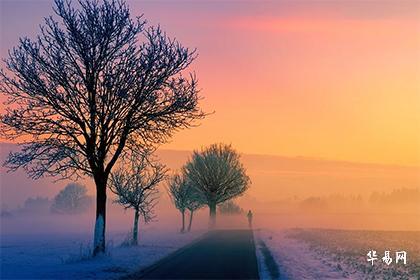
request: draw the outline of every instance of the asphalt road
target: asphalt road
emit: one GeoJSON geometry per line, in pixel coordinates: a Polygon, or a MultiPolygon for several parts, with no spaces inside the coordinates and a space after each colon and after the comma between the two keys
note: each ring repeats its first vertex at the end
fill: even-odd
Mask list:
{"type": "Polygon", "coordinates": [[[199,241],[182,249],[162,260],[155,265],[136,274],[132,275],[131,279],[259,279],[257,261],[252,230],[220,230],[210,232],[199,241]]]}

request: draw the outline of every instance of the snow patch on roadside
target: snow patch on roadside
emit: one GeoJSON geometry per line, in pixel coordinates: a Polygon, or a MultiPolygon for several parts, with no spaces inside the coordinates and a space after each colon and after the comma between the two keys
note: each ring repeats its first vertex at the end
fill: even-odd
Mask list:
{"type": "Polygon", "coordinates": [[[83,258],[85,249],[89,248],[90,234],[55,235],[51,234],[33,235],[1,235],[1,254],[0,279],[101,279],[118,278],[146,267],[166,256],[174,251],[200,237],[205,231],[196,231],[186,234],[180,234],[175,230],[148,228],[143,231],[139,242],[139,246],[125,247],[119,245],[126,238],[126,233],[113,233],[108,235],[108,245],[115,244],[107,247],[107,254],[92,258],[83,258]]]}
{"type": "MultiPolygon", "coordinates": [[[[288,279],[348,279],[349,273],[342,267],[338,265],[334,265],[327,257],[318,255],[317,253],[310,249],[309,245],[305,243],[292,238],[289,238],[286,231],[282,230],[273,231],[266,229],[257,232],[257,238],[263,240],[269,248],[277,264],[281,266],[283,272],[288,279]]],[[[358,275],[352,274],[350,279],[364,279],[358,275]]],[[[271,278],[266,278],[264,272],[262,278],[266,280],[271,278]]],[[[262,257],[259,254],[259,259],[262,257]]]]}
{"type": "Polygon", "coordinates": [[[104,232],[104,220],[102,215],[99,215],[96,220],[94,232],[94,248],[103,242],[104,232]]]}
{"type": "Polygon", "coordinates": [[[283,274],[280,278],[279,268],[270,251],[264,242],[264,241],[258,238],[257,240],[256,251],[258,264],[259,272],[260,279],[273,279],[271,280],[280,279],[286,279],[284,275],[283,274]]]}
{"type": "Polygon", "coordinates": [[[267,279],[271,279],[271,278],[267,265],[265,264],[264,257],[261,251],[260,239],[257,239],[255,243],[256,245],[256,251],[258,266],[259,273],[260,279],[264,279],[263,280],[267,279]]]}

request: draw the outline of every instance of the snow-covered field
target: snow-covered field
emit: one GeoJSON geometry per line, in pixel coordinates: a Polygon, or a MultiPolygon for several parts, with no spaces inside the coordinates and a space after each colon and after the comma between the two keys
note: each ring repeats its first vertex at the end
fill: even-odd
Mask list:
{"type": "MultiPolygon", "coordinates": [[[[279,267],[281,277],[288,279],[341,279],[346,278],[347,275],[335,265],[328,263],[323,259],[316,255],[314,251],[310,249],[310,246],[299,240],[289,237],[287,231],[279,231],[261,230],[257,235],[259,240],[264,242],[271,252],[274,259],[279,267]]],[[[269,274],[267,274],[262,278],[269,279],[269,274]]]]}
{"type": "Polygon", "coordinates": [[[87,279],[103,279],[116,278],[148,266],[177,249],[191,242],[203,234],[203,231],[195,231],[181,235],[176,229],[161,229],[152,226],[140,231],[139,247],[127,247],[121,246],[128,234],[115,232],[108,235],[108,254],[95,258],[89,258],[92,237],[88,234],[11,234],[1,236],[1,279],[87,279]]]}
{"type": "MultiPolygon", "coordinates": [[[[281,277],[289,279],[420,279],[420,232],[414,232],[366,231],[310,229],[306,230],[299,229],[289,230],[270,230],[264,229],[257,232],[257,243],[260,243],[259,247],[261,251],[261,242],[265,243],[278,266],[281,277]],[[395,264],[395,253],[398,249],[407,251],[407,265],[395,264]],[[376,250],[378,254],[378,259],[373,266],[367,261],[366,254],[370,250],[376,250]],[[390,250],[393,263],[387,265],[381,261],[385,250],[390,250]]],[[[270,275],[268,269],[262,270],[264,279],[269,279],[270,275]]],[[[259,258],[263,257],[260,252],[259,258]]]]}

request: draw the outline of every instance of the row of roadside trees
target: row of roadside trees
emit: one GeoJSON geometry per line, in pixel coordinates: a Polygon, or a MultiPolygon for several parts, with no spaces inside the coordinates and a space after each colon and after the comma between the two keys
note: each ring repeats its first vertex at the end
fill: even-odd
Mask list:
{"type": "Polygon", "coordinates": [[[167,170],[163,164],[157,162],[152,153],[146,153],[139,157],[133,157],[129,165],[122,166],[110,175],[109,188],[116,196],[115,202],[120,204],[127,209],[133,209],[134,215],[132,245],[138,245],[138,232],[140,215],[146,223],[150,221],[155,217],[154,208],[158,201],[159,195],[158,187],[160,182],[167,178],[167,190],[176,208],[181,212],[182,220],[181,232],[191,229],[194,212],[201,207],[208,206],[210,215],[210,229],[216,225],[216,208],[219,204],[241,195],[248,189],[250,181],[240,160],[240,156],[230,145],[214,144],[207,148],[194,152],[190,160],[182,167],[181,171],[170,176],[166,176],[167,170]],[[189,224],[186,230],[185,215],[189,211],[189,224]]]}
{"type": "MultiPolygon", "coordinates": [[[[149,159],[157,146],[166,142],[176,131],[193,126],[206,115],[199,107],[200,96],[195,73],[187,74],[187,69],[196,58],[196,51],[182,46],[177,40],[170,38],[158,27],[148,26],[142,17],[131,18],[129,6],[122,0],[80,0],[76,6],[70,0],[54,0],[54,16],[46,17],[38,36],[34,39],[23,37],[5,60],[5,67],[0,72],[0,91],[7,99],[5,112],[0,116],[0,135],[3,139],[20,144],[22,149],[10,154],[4,164],[12,171],[22,168],[34,179],[50,176],[55,178],[74,179],[89,177],[94,181],[96,192],[96,205],[93,255],[105,252],[106,208],[108,189],[117,194],[119,203],[135,210],[135,226],[141,214],[147,220],[153,216],[153,206],[156,202],[156,185],[165,178],[165,167],[149,159]],[[114,171],[118,165],[125,168],[114,171]]],[[[207,205],[210,211],[211,225],[215,225],[216,205],[244,192],[250,183],[237,155],[230,146],[214,145],[200,152],[196,152],[178,175],[170,180],[170,185],[187,185],[193,189],[197,197],[192,199],[195,204],[189,206],[193,211],[202,205],[207,205]]]]}

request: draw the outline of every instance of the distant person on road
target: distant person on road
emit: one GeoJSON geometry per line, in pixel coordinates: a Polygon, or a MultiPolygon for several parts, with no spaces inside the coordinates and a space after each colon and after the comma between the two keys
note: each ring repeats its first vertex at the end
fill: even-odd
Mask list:
{"type": "Polygon", "coordinates": [[[252,228],[252,224],[253,214],[250,209],[247,214],[247,215],[248,220],[249,228],[252,228]]]}

